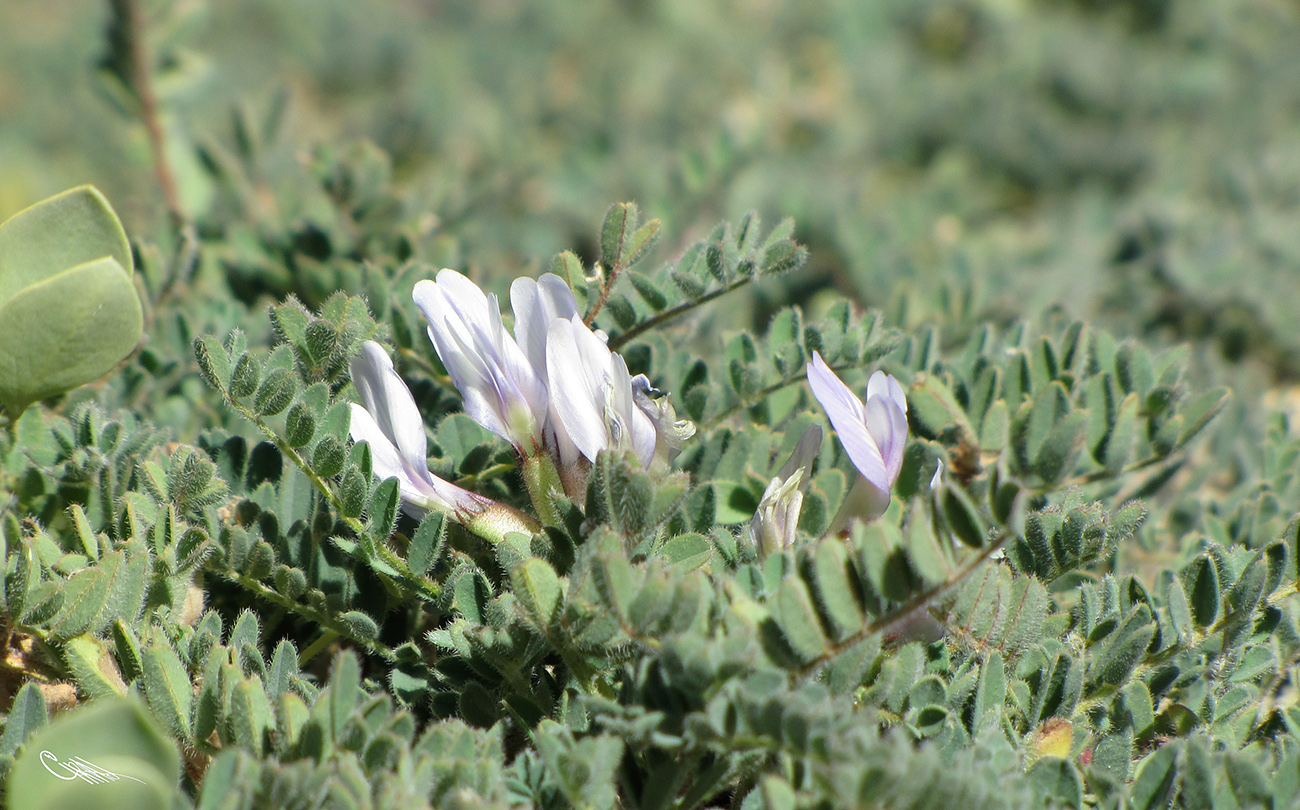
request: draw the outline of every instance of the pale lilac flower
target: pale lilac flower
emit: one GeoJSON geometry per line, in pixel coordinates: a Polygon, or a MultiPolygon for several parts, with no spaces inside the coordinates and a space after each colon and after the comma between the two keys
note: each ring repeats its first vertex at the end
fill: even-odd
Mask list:
{"type": "Polygon", "coordinates": [[[655,421],[636,404],[631,376],[622,357],[614,352],[576,314],[568,319],[556,318],[550,322],[546,347],[549,387],[552,399],[551,411],[579,452],[593,462],[601,450],[632,451],[645,467],[654,459],[658,438],[655,421]]]}
{"type": "Polygon", "coordinates": [[[398,374],[384,349],[375,341],[365,341],[361,352],[350,361],[352,380],[362,400],[362,405],[351,403],[350,435],[353,441],[365,441],[370,445],[374,475],[381,480],[396,476],[405,510],[417,517],[430,510],[449,511],[457,514],[482,512],[492,501],[434,476],[427,467],[425,424],[409,390],[398,374]]]}
{"type": "Polygon", "coordinates": [[[865,405],[831,370],[818,353],[814,352],[813,362],[807,365],[807,378],[813,394],[822,405],[846,452],[867,486],[869,498],[866,518],[878,517],[888,505],[890,491],[900,472],[908,431],[906,398],[901,386],[895,378],[880,371],[873,373],[869,380],[865,405]]]}
{"type": "Polygon", "coordinates": [[[462,397],[465,412],[479,424],[510,442],[525,455],[534,455],[544,444],[543,430],[548,412],[547,386],[526,353],[504,328],[496,295],[486,295],[471,281],[456,271],[445,269],[438,273],[436,281],[423,280],[414,285],[413,298],[428,320],[428,334],[438,354],[462,397]]]}
{"type": "MultiPolygon", "coordinates": [[[[539,379],[549,388],[546,350],[550,325],[556,319],[568,320],[578,315],[577,303],[567,283],[557,275],[548,272],[535,281],[530,278],[519,278],[512,283],[510,296],[515,323],[514,330],[515,338],[539,379]]],[[[548,411],[545,423],[546,439],[557,457],[558,463],[562,471],[573,467],[580,455],[554,409],[555,397],[548,394],[548,411]]]]}
{"type": "Polygon", "coordinates": [[[567,283],[556,274],[548,273],[535,280],[528,278],[518,278],[511,285],[510,297],[515,323],[514,333],[516,341],[534,369],[545,383],[546,377],[546,344],[551,321],[557,318],[568,320],[579,314],[575,298],[567,283]]]}
{"type": "Polygon", "coordinates": [[[795,539],[803,499],[809,486],[812,462],[820,447],[823,436],[822,428],[814,424],[804,432],[791,456],[776,473],[765,490],[749,527],[750,537],[761,558],[792,546],[795,539]]]}

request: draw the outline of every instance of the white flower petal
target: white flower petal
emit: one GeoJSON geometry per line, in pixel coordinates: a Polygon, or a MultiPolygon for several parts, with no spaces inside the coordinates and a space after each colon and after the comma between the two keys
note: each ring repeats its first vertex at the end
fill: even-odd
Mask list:
{"type": "Polygon", "coordinates": [[[551,412],[567,433],[570,440],[583,455],[594,460],[599,451],[607,447],[608,437],[603,406],[608,374],[591,367],[599,358],[591,357],[581,344],[584,332],[591,333],[575,319],[567,320],[553,320],[548,330],[547,349],[547,361],[551,395],[551,412]]]}
{"type": "Polygon", "coordinates": [[[349,434],[354,442],[367,441],[371,451],[372,467],[375,475],[382,480],[391,477],[398,477],[400,482],[409,479],[406,468],[398,451],[367,409],[356,403],[350,403],[351,416],[349,434]]]}
{"type": "Polygon", "coordinates": [[[391,361],[380,345],[368,340],[350,364],[354,383],[364,404],[351,403],[349,433],[353,441],[366,441],[370,447],[373,473],[380,479],[397,478],[401,497],[408,513],[418,516],[430,509],[451,510],[464,514],[479,514],[489,502],[483,498],[435,476],[428,470],[423,420],[406,385],[392,367],[391,361]]]}
{"type": "Polygon", "coordinates": [[[485,294],[471,281],[455,271],[444,269],[438,273],[436,281],[423,280],[414,285],[413,298],[428,320],[429,337],[463,399],[465,412],[483,426],[519,447],[540,444],[547,411],[547,391],[545,381],[517,343],[504,329],[496,296],[485,294]]]}
{"type": "Polygon", "coordinates": [[[863,404],[847,385],[829,368],[818,352],[814,351],[813,361],[807,365],[806,371],[809,384],[814,395],[828,412],[833,408],[845,419],[860,421],[864,419],[863,404]]]}
{"type": "Polygon", "coordinates": [[[611,352],[611,372],[609,394],[609,411],[606,416],[607,420],[617,420],[622,434],[614,437],[617,450],[631,449],[643,466],[648,468],[654,457],[657,440],[656,424],[635,402],[632,381],[624,359],[620,355],[611,352]]]}
{"type": "Polygon", "coordinates": [[[514,332],[516,341],[541,379],[546,382],[547,377],[545,349],[550,322],[557,318],[568,320],[577,314],[577,304],[570,289],[563,279],[549,272],[536,281],[529,278],[516,278],[511,287],[511,304],[515,322],[514,332]]]}
{"type": "MultiPolygon", "coordinates": [[[[813,362],[807,365],[807,375],[810,387],[814,395],[822,405],[844,448],[854,465],[871,484],[887,492],[892,482],[881,450],[869,429],[863,405],[852,392],[826,365],[819,354],[815,352],[813,362]]],[[[883,409],[884,402],[876,400],[883,409]]],[[[888,417],[886,413],[884,424],[888,424],[888,417]]]]}
{"type": "Polygon", "coordinates": [[[372,416],[377,428],[388,440],[400,458],[401,463],[413,469],[427,468],[427,446],[422,417],[409,390],[395,370],[391,360],[381,346],[373,341],[365,341],[360,353],[351,360],[350,367],[353,382],[361,398],[365,411],[372,416]]]}

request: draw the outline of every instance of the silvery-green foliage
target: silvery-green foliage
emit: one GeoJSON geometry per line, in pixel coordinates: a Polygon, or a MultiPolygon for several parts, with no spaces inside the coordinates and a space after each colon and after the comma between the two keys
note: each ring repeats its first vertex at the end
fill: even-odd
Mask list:
{"type": "MultiPolygon", "coordinates": [[[[1046,246],[1026,237],[1007,256],[993,251],[1010,200],[1037,193],[1036,226],[1064,219],[1053,190],[1144,182],[1135,168],[1171,147],[1174,155],[1145,171],[1169,183],[1170,165],[1192,165],[1188,206],[1199,211],[1263,182],[1225,157],[1201,164],[1147,132],[1201,122],[1202,100],[1278,67],[1265,57],[1213,63],[1215,42],[1262,35],[1258,18],[1215,14],[1207,3],[1015,4],[975,2],[778,8],[778,28],[815,45],[831,7],[877,38],[904,32],[900,46],[848,68],[848,86],[891,102],[866,147],[910,171],[903,195],[876,195],[883,182],[857,172],[861,117],[789,120],[764,148],[828,158],[851,180],[831,182],[726,139],[665,163],[616,138],[609,187],[648,188],[641,205],[615,204],[592,234],[565,234],[521,202],[527,194],[484,167],[448,168],[425,197],[403,184],[418,160],[453,163],[426,111],[415,110],[414,147],[322,144],[302,151],[286,126],[286,95],[238,107],[229,138],[176,139],[194,235],[139,236],[133,247],[150,316],[147,344],[100,387],[29,409],[0,440],[0,531],[8,672],[28,682],[7,692],[0,767],[7,774],[74,689],[81,703],[137,695],[183,761],[181,805],[228,807],[1293,807],[1298,797],[1296,733],[1297,442],[1285,416],[1259,420],[1259,404],[1215,386],[1232,378],[1209,348],[1244,336],[1270,366],[1285,371],[1286,328],[1279,328],[1277,284],[1238,284],[1244,301],[1225,301],[1214,281],[1194,285],[1196,227],[1150,201],[1077,204],[1101,216],[1046,246]],[[412,284],[452,264],[500,296],[509,280],[483,268],[536,243],[573,247],[537,267],[565,277],[593,326],[697,428],[667,474],[649,473],[633,456],[598,454],[583,497],[555,500],[555,526],[488,542],[446,515],[403,516],[396,482],[375,480],[370,448],[348,443],[349,360],[364,339],[386,342],[425,417],[431,473],[515,508],[532,510],[512,447],[469,419],[409,300],[412,284]],[[904,384],[911,436],[889,511],[871,524],[837,524],[857,473],[803,383],[815,351],[859,394],[878,367],[904,384]],[[790,548],[760,554],[744,531],[769,484],[810,424],[828,430],[812,464],[790,548]],[[1078,271],[1069,293],[1093,301],[1122,289],[1124,300],[1085,324],[998,300],[1047,266],[1077,270],[1075,252],[1113,255],[1113,273],[1091,289],[1078,271]],[[798,220],[766,228],[756,214],[708,228],[706,219],[762,187],[798,220]],[[961,266],[1004,261],[1025,277],[981,297],[961,266]],[[1001,60],[1021,36],[1041,44],[1053,80],[1001,60]],[[1134,31],[1163,32],[1159,51],[1135,60],[1118,44],[1134,31]],[[1192,339],[1182,348],[1123,324],[1124,312],[1192,339]],[[1093,70],[1099,53],[1132,68],[1119,84],[1093,70]],[[937,250],[939,224],[965,223],[970,238],[937,250]],[[1016,90],[1015,117],[986,102],[1004,84],[1016,90]],[[1216,89],[1195,84],[1216,74],[1236,77],[1216,89]],[[481,201],[507,198],[509,215],[481,201]]],[[[556,40],[589,66],[629,64],[637,49],[597,48],[573,16],[521,10],[499,28],[530,60],[556,40]]],[[[554,132],[597,132],[611,108],[548,111],[545,137],[526,122],[483,147],[504,165],[526,168],[554,132]]],[[[692,4],[625,4],[611,14],[625,36],[689,24],[692,4]]],[[[549,185],[572,221],[595,220],[578,160],[549,185]]],[[[384,84],[364,53],[374,29],[356,27],[335,80],[384,84]]],[[[1211,237],[1281,268],[1287,253],[1268,230],[1211,237]]],[[[703,82],[673,104],[672,130],[719,106],[703,82]]],[[[120,41],[104,64],[126,109],[139,102],[120,41]]],[[[169,79],[185,71],[182,25],[155,40],[169,79]]],[[[1260,198],[1282,225],[1290,203],[1282,181],[1260,198]]],[[[817,67],[788,90],[799,97],[825,77],[817,67]]],[[[690,55],[726,65],[731,57],[714,47],[690,55]]],[[[1197,130],[1223,141],[1222,121],[1197,130]]]]}
{"type": "MultiPolygon", "coordinates": [[[[765,257],[800,254],[784,227],[765,235],[753,219],[716,229],[679,259],[639,278],[570,267],[574,278],[593,278],[585,299],[614,344],[676,398],[699,427],[668,475],[650,475],[633,455],[599,454],[583,502],[556,501],[560,525],[487,543],[439,512],[416,521],[401,514],[396,482],[374,479],[368,446],[348,444],[346,361],[363,340],[403,335],[408,323],[376,320],[363,299],[340,291],[315,311],[293,300],[271,308],[270,345],[252,345],[243,330],[193,340],[196,370],[229,413],[191,445],[166,445],[156,432],[86,402],[68,419],[33,411],[17,423],[6,469],[23,484],[16,501],[40,521],[24,524],[7,512],[5,606],[14,629],[58,654],[41,663],[88,698],[137,692],[183,752],[191,801],[212,808],[284,801],[361,807],[475,805],[698,807],[732,799],[748,806],[919,806],[933,798],[984,807],[1148,801],[1224,789],[1269,791],[1264,744],[1291,722],[1268,685],[1285,658],[1297,530],[1245,545],[1205,518],[1206,541],[1151,582],[1116,569],[1125,547],[1150,526],[1151,495],[1190,461],[1187,448],[1227,401],[1225,391],[1189,391],[1181,353],[1157,353],[1075,323],[1045,335],[1029,323],[980,329],[947,346],[936,329],[912,335],[841,300],[813,321],[798,306],[780,310],[765,328],[718,339],[717,353],[687,350],[683,336],[705,341],[708,298],[782,267],[765,257]],[[891,507],[879,520],[831,529],[856,470],[836,441],[825,441],[815,456],[793,546],[761,557],[740,529],[808,424],[826,424],[800,380],[814,349],[854,387],[881,364],[905,385],[913,431],[891,507]],[[692,274],[703,287],[656,308],[638,289],[692,274]],[[1243,751],[1224,757],[1203,736],[1243,751]]],[[[428,414],[432,471],[521,509],[530,509],[510,447],[451,408],[448,379],[413,347],[397,358],[428,414]]],[[[394,284],[411,268],[374,266],[394,284]]],[[[633,218],[632,206],[615,206],[605,221],[633,218]]]]}

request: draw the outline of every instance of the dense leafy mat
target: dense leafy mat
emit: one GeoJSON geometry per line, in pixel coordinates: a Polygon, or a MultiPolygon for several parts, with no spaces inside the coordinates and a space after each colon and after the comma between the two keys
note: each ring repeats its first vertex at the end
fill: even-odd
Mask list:
{"type": "MultiPolygon", "coordinates": [[[[132,267],[141,313],[114,321],[111,333],[141,332],[135,349],[100,344],[76,374],[50,359],[0,381],[0,542],[3,546],[0,768],[9,806],[266,807],[1300,807],[1300,707],[1297,703],[1300,446],[1294,419],[1296,221],[1300,173],[1289,140],[1300,115],[1300,8],[1271,0],[804,3],[397,4],[108,2],[98,19],[24,0],[0,7],[0,108],[16,112],[0,133],[0,212],[92,179],[120,214],[131,246],[67,258],[108,290],[132,267]],[[508,302],[511,280],[555,272],[612,348],[694,427],[676,455],[600,452],[579,488],[539,489],[531,458],[471,418],[454,370],[436,354],[411,290],[449,265],[508,302]],[[399,480],[374,475],[381,449],[350,440],[358,353],[379,342],[422,413],[430,472],[524,516],[495,530],[453,511],[405,509],[399,480]],[[908,438],[888,508],[872,521],[843,521],[859,472],[805,381],[816,354],[859,395],[879,368],[906,391],[908,438]],[[77,783],[60,797],[37,757],[76,745],[144,785],[77,783]],[[806,455],[800,498],[773,496],[812,425],[825,437],[806,455]],[[52,137],[73,116],[80,135],[52,137]]],[[[23,357],[34,330],[79,325],[90,316],[47,294],[48,312],[0,335],[0,359],[23,357]]],[[[11,271],[35,236],[0,227],[0,274],[11,271]]],[[[0,282],[0,314],[15,292],[0,282]]]]}

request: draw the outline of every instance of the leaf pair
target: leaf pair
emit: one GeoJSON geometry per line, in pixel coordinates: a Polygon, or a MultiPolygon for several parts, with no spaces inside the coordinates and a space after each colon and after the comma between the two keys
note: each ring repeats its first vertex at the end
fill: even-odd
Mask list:
{"type": "Polygon", "coordinates": [[[133,258],[120,222],[103,196],[91,186],[81,186],[37,204],[0,223],[0,404],[14,420],[33,402],[92,381],[105,374],[135,348],[142,334],[142,310],[132,279],[133,258]]]}

